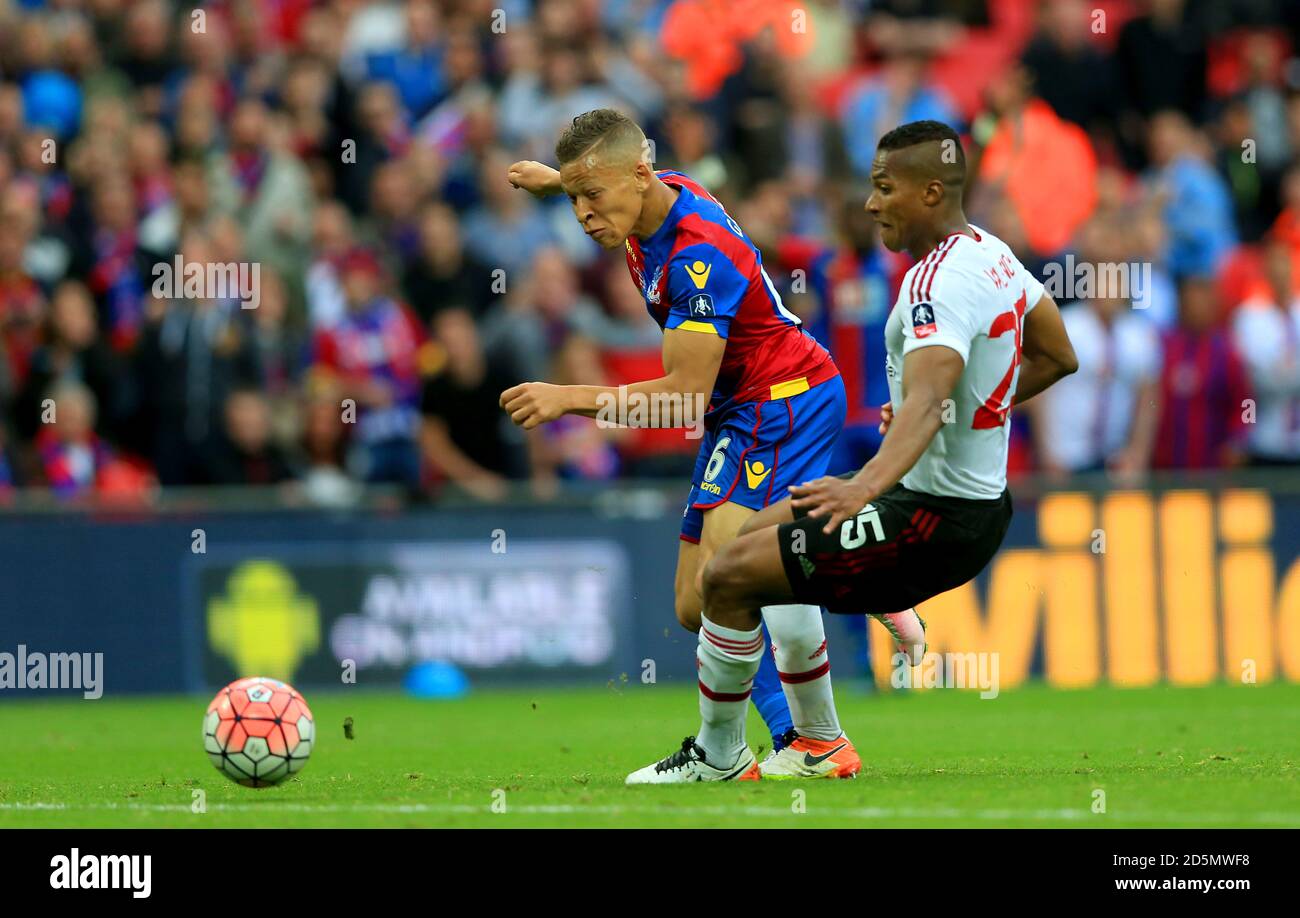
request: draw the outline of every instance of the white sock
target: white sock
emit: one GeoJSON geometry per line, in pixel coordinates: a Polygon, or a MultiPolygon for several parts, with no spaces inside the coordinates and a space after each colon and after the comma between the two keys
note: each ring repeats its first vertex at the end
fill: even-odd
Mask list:
{"type": "Polygon", "coordinates": [[[744,631],[723,627],[702,616],[698,640],[697,657],[700,711],[702,722],[696,742],[705,752],[707,762],[715,767],[725,768],[736,761],[745,747],[745,725],[753,679],[758,669],[765,643],[760,628],[744,631]]]}
{"type": "Polygon", "coordinates": [[[763,606],[763,616],[772,638],[772,647],[778,671],[796,731],[802,736],[820,740],[835,740],[843,733],[833,699],[829,659],[821,609],[816,606],[801,604],[763,606]]]}

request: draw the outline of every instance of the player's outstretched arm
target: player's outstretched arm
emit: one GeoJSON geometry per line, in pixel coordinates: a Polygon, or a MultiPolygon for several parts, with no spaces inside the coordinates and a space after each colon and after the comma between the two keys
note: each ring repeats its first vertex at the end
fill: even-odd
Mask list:
{"type": "Polygon", "coordinates": [[[1077,371],[1078,363],[1058,308],[1051,296],[1045,294],[1025,317],[1021,353],[1021,366],[1013,404],[1019,405],[1041,392],[1060,379],[1077,371]]]}
{"type": "Polygon", "coordinates": [[[865,504],[894,486],[919,459],[942,426],[944,402],[950,397],[964,371],[964,361],[957,351],[947,346],[936,345],[913,350],[905,356],[903,370],[904,399],[894,412],[889,431],[876,455],[851,479],[827,477],[790,488],[793,506],[815,517],[830,516],[823,531],[828,534],[845,521],[859,513],[865,504]]]}
{"type": "Polygon", "coordinates": [[[562,190],[559,172],[551,167],[537,161],[520,161],[511,165],[508,170],[508,180],[514,187],[524,189],[538,198],[561,194],[562,190]]]}
{"type": "Polygon", "coordinates": [[[619,387],[578,385],[564,386],[538,382],[520,384],[502,393],[499,403],[515,423],[526,429],[532,429],[567,413],[603,419],[622,425],[628,420],[619,413],[623,410],[638,412],[647,422],[636,426],[671,427],[693,427],[701,423],[725,350],[726,340],[718,335],[680,329],[665,330],[663,353],[664,376],[619,387]]]}

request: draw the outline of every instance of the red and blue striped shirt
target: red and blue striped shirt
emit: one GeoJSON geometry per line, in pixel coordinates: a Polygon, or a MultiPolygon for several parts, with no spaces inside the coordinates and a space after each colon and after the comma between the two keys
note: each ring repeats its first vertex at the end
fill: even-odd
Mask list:
{"type": "Polygon", "coordinates": [[[839,375],[830,354],[800,327],[800,320],[786,309],[763,268],[760,251],[722,207],[702,186],[680,172],[660,171],[657,176],[680,193],[663,224],[647,239],[629,238],[625,247],[628,266],[646,301],[649,312],[664,331],[679,328],[720,335],[727,343],[710,406],[711,413],[721,411],[734,404],[764,401],[797,393],[839,375]]]}

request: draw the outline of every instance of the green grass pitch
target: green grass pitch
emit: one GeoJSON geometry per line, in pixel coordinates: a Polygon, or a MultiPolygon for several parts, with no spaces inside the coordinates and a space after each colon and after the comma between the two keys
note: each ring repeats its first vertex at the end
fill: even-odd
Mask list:
{"type": "MultiPolygon", "coordinates": [[[[695,694],[685,687],[628,685],[602,689],[481,691],[462,701],[427,701],[359,691],[311,694],[319,738],[311,761],[297,777],[278,787],[253,791],[233,784],[210,766],[201,748],[201,722],[207,698],[181,697],[85,701],[12,701],[0,703],[0,827],[633,826],[677,827],[1048,826],[1300,826],[1300,685],[1230,686],[1062,691],[1033,686],[981,701],[975,692],[938,691],[869,695],[847,681],[836,687],[842,718],[865,763],[859,780],[625,788],[625,773],[671,751],[697,724],[695,694]],[[193,813],[194,791],[206,794],[206,813],[193,813]],[[344,738],[343,718],[354,718],[354,740],[344,738]]],[[[751,745],[767,739],[761,723],[751,711],[751,745]]]]}

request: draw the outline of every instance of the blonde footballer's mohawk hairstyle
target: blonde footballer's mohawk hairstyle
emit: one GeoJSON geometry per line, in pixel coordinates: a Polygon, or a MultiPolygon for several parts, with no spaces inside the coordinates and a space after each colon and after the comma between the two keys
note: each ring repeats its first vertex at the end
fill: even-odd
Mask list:
{"type": "Polygon", "coordinates": [[[646,139],[640,127],[626,115],[613,109],[605,108],[586,112],[575,117],[559,139],[555,149],[556,159],[561,166],[587,154],[598,155],[604,160],[616,163],[626,161],[630,166],[642,159],[646,146],[646,139]]]}

